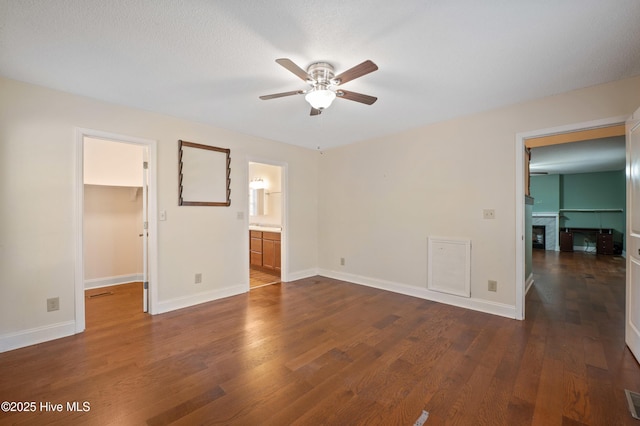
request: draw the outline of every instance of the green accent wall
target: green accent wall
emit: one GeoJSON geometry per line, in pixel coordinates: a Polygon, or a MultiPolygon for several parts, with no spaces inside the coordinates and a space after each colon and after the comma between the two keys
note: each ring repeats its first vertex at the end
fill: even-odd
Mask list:
{"type": "Polygon", "coordinates": [[[560,208],[560,175],[541,175],[537,176],[533,175],[530,180],[530,194],[534,199],[533,212],[557,213],[560,208]]]}
{"type": "MultiPolygon", "coordinates": [[[[532,176],[530,189],[534,202],[533,212],[560,212],[560,228],[609,228],[614,229],[614,241],[624,244],[624,238],[626,222],[626,179],[624,169],[619,171],[558,175],[532,176]],[[563,209],[621,209],[621,212],[577,212],[559,211],[563,209]]],[[[578,235],[574,235],[574,246],[594,247],[595,242],[578,235]]]]}
{"type": "Polygon", "coordinates": [[[625,187],[625,176],[624,171],[563,175],[560,181],[560,191],[562,195],[561,209],[623,209],[622,213],[608,212],[585,213],[579,212],[564,212],[560,223],[561,227],[611,228],[623,234],[625,229],[626,194],[625,187]]]}

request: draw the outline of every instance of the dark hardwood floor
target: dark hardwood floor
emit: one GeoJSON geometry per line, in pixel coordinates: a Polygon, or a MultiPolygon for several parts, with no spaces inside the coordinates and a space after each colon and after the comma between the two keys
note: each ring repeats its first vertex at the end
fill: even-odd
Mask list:
{"type": "Polygon", "coordinates": [[[111,424],[336,425],[413,425],[424,409],[430,413],[425,425],[637,425],[628,412],[623,389],[640,390],[640,368],[624,344],[624,259],[609,256],[535,251],[535,283],[526,300],[527,321],[517,321],[320,277],[256,288],[249,293],[153,317],[140,313],[140,284],[117,287],[112,294],[87,299],[87,330],[82,334],[0,354],[0,401],[36,401],[37,413],[0,413],[0,424],[111,424]],[[66,402],[89,402],[90,412],[68,412],[66,402]],[[63,412],[42,412],[39,403],[46,401],[65,405],[63,412]]]}

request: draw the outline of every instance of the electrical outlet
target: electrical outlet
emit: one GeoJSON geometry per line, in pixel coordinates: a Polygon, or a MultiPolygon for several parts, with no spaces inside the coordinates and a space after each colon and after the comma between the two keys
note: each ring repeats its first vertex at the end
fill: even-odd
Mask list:
{"type": "Polygon", "coordinates": [[[48,298],[47,301],[47,312],[55,311],[59,310],[59,297],[54,297],[56,298],[48,298]]]}
{"type": "Polygon", "coordinates": [[[486,219],[495,219],[495,210],[493,209],[484,209],[483,212],[483,218],[486,219]]]}
{"type": "Polygon", "coordinates": [[[493,280],[488,280],[488,291],[495,292],[497,292],[497,281],[493,280]]]}
{"type": "Polygon", "coordinates": [[[195,276],[195,284],[199,284],[202,283],[202,273],[196,273],[195,276]]]}
{"type": "Polygon", "coordinates": [[[340,265],[343,266],[345,265],[345,259],[346,258],[342,257],[340,259],[340,265]]]}

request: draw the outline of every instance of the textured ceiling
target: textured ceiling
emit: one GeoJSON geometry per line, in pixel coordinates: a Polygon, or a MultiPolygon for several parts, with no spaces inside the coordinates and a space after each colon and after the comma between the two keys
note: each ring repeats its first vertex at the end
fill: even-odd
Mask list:
{"type": "Polygon", "coordinates": [[[0,0],[0,75],[122,105],[155,111],[309,148],[330,148],[464,115],[640,74],[640,0],[484,0],[323,1],[297,0],[244,1],[170,0],[0,0]],[[284,56],[304,68],[315,61],[328,61],[340,72],[370,58],[380,70],[344,85],[345,89],[379,97],[378,102],[371,106],[339,99],[319,117],[309,117],[309,108],[301,95],[264,101],[258,95],[306,88],[306,84],[273,61],[284,56]]]}

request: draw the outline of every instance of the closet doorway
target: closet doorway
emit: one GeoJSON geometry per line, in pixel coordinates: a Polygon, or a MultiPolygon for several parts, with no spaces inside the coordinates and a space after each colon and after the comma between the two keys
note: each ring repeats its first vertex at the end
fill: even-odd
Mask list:
{"type": "Polygon", "coordinates": [[[156,156],[155,141],[135,138],[84,129],[77,129],[77,202],[78,216],[77,231],[76,306],[76,332],[82,332],[86,325],[112,321],[116,317],[153,312],[149,296],[154,295],[150,284],[155,276],[157,254],[156,221],[155,170],[152,165],[156,156]],[[100,310],[103,314],[89,309],[100,310]]]}

